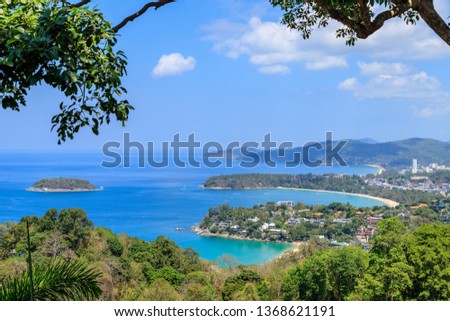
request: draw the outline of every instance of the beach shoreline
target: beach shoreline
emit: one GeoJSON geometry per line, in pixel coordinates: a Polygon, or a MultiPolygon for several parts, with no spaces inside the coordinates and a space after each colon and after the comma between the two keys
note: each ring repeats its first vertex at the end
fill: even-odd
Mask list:
{"type": "Polygon", "coordinates": [[[357,193],[353,193],[334,191],[325,190],[311,189],[296,188],[282,187],[276,187],[277,189],[296,190],[314,192],[328,193],[332,193],[344,195],[355,196],[367,198],[379,201],[389,207],[395,207],[401,204],[397,202],[392,200],[370,195],[363,194],[357,193]]]}
{"type": "MultiPolygon", "coordinates": [[[[275,187],[253,188],[245,188],[241,190],[247,190],[270,189],[276,189],[295,190],[311,192],[332,193],[337,194],[353,196],[362,197],[378,201],[384,204],[389,207],[395,207],[401,204],[392,200],[370,195],[357,193],[342,192],[336,191],[327,190],[311,189],[300,188],[288,187],[282,187],[275,187]]],[[[200,187],[204,189],[215,190],[232,190],[232,188],[225,187],[210,187],[206,188],[204,187],[200,187]]]]}
{"type": "Polygon", "coordinates": [[[280,253],[271,259],[264,262],[265,263],[280,259],[292,253],[299,252],[300,246],[304,244],[304,242],[297,241],[291,242],[269,241],[267,240],[253,239],[240,236],[225,234],[227,235],[214,234],[206,230],[202,229],[197,225],[191,226],[191,231],[195,233],[200,236],[207,237],[213,237],[232,240],[248,242],[258,242],[262,243],[281,244],[287,244],[291,246],[285,249],[280,253]]]}
{"type": "Polygon", "coordinates": [[[279,254],[266,262],[265,263],[278,260],[295,253],[299,252],[301,247],[305,245],[308,242],[301,241],[285,242],[269,241],[267,240],[253,239],[240,236],[225,234],[227,235],[222,235],[214,234],[208,231],[202,229],[197,225],[191,226],[191,231],[195,232],[197,235],[207,237],[214,237],[233,240],[249,242],[257,242],[279,244],[287,244],[291,246],[285,249],[279,254]]]}
{"type": "Polygon", "coordinates": [[[293,245],[293,247],[289,249],[287,249],[271,260],[272,261],[274,261],[282,259],[286,257],[294,254],[300,252],[301,247],[303,247],[308,242],[300,241],[295,241],[290,243],[288,243],[293,245]]]}
{"type": "Polygon", "coordinates": [[[376,168],[378,169],[377,174],[377,175],[381,175],[382,173],[386,171],[387,170],[383,167],[379,165],[373,164],[368,164],[365,166],[376,168]]]}

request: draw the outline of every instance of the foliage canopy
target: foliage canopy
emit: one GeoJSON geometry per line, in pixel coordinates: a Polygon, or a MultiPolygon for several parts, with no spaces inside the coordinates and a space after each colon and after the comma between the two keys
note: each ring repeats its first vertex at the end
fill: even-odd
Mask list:
{"type": "Polygon", "coordinates": [[[273,6],[279,7],[285,12],[282,22],[290,28],[299,30],[302,34],[304,39],[308,39],[315,27],[327,27],[331,19],[341,22],[343,27],[336,29],[336,36],[339,38],[346,38],[346,45],[354,45],[357,38],[365,39],[383,27],[385,22],[393,18],[401,18],[408,24],[415,24],[420,18],[445,42],[450,46],[450,24],[446,23],[435,9],[433,0],[269,0],[273,6]]]}
{"type": "Polygon", "coordinates": [[[31,89],[37,85],[46,84],[59,90],[65,97],[59,105],[59,110],[52,118],[52,129],[56,129],[59,143],[71,139],[83,127],[89,127],[94,134],[98,134],[100,125],[110,122],[113,117],[124,125],[128,119],[130,111],[134,109],[127,100],[122,98],[126,92],[121,79],[126,73],[127,61],[123,51],[113,49],[117,42],[117,32],[129,22],[142,15],[151,7],[157,9],[175,0],[163,0],[147,3],[137,12],[124,18],[118,25],[114,26],[104,18],[101,12],[95,7],[89,7],[90,0],[84,0],[77,3],[53,0],[0,0],[0,98],[3,109],[19,111],[26,106],[26,97],[31,89]]]}
{"type": "Polygon", "coordinates": [[[128,101],[121,98],[126,91],[122,85],[121,78],[126,72],[126,58],[123,52],[114,50],[117,40],[116,35],[110,24],[97,9],[91,9],[84,6],[76,7],[61,5],[60,1],[49,0],[11,1],[1,0],[0,5],[0,38],[5,40],[0,43],[0,96],[3,108],[18,111],[26,105],[26,97],[32,87],[44,83],[62,92],[66,98],[59,106],[59,111],[52,119],[52,123],[58,134],[59,142],[70,139],[84,126],[90,127],[94,134],[98,134],[99,126],[104,123],[109,123],[113,116],[124,124],[133,108],[128,101]]]}

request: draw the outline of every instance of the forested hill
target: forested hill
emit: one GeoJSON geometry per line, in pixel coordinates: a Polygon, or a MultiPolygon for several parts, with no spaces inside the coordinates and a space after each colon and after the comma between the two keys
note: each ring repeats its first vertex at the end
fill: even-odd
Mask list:
{"type": "Polygon", "coordinates": [[[355,140],[350,140],[342,150],[342,155],[345,160],[351,164],[376,164],[393,167],[411,166],[412,159],[416,158],[420,164],[439,163],[441,164],[450,165],[450,144],[446,142],[442,142],[434,139],[413,138],[404,140],[391,142],[370,144],[355,140]]]}
{"type": "MultiPolygon", "coordinates": [[[[347,246],[340,248],[331,248],[318,237],[312,238],[297,250],[265,264],[256,266],[242,266],[232,259],[224,257],[216,262],[208,262],[200,259],[198,253],[192,248],[183,248],[163,236],[149,242],[123,234],[117,235],[103,227],[95,227],[88,218],[86,212],[80,209],[49,210],[41,217],[26,217],[17,223],[0,223],[0,300],[30,300],[27,258],[29,248],[35,282],[34,292],[37,300],[79,300],[83,298],[91,300],[190,301],[250,301],[255,300],[268,301],[291,300],[322,301],[345,300],[450,300],[450,281],[447,273],[450,262],[450,224],[432,223],[436,213],[429,209],[418,209],[408,218],[395,217],[386,208],[379,208],[386,215],[378,221],[369,252],[357,246],[347,246]],[[92,289],[92,295],[85,296],[87,289],[92,289]],[[27,226],[29,226],[30,244],[27,239],[27,226]]],[[[210,218],[220,219],[222,213],[227,218],[234,212],[233,218],[244,217],[239,209],[232,210],[222,206],[222,210],[214,216],[215,209],[210,210],[210,218]]],[[[334,204],[330,211],[339,211],[357,214],[356,209],[346,205],[334,204]]],[[[328,229],[335,231],[347,228],[331,223],[325,223],[328,229]]],[[[275,225],[283,217],[273,213],[275,225]]],[[[298,226],[300,233],[303,225],[298,226]]]]}
{"type": "Polygon", "coordinates": [[[206,189],[247,189],[270,188],[276,188],[280,187],[287,188],[297,188],[341,192],[364,194],[387,199],[404,204],[412,204],[427,200],[430,201],[436,198],[442,198],[442,196],[417,190],[411,190],[381,189],[375,186],[368,185],[365,178],[357,175],[350,176],[346,175],[327,174],[325,175],[301,174],[294,175],[286,174],[235,174],[231,175],[225,175],[213,176],[207,179],[202,186],[206,189]]]}
{"type": "MultiPolygon", "coordinates": [[[[419,164],[439,163],[440,164],[450,166],[450,143],[432,139],[418,138],[412,138],[404,140],[381,143],[366,139],[364,140],[348,140],[345,146],[341,149],[340,154],[345,161],[351,165],[376,164],[388,167],[404,167],[411,166],[412,160],[414,158],[418,159],[419,164]]],[[[283,159],[277,155],[284,155],[277,150],[271,151],[271,159],[280,161],[285,160],[294,160],[293,153],[304,153],[306,147],[298,147],[286,150],[283,159]]],[[[319,151],[312,147],[309,151],[309,159],[324,159],[324,150],[319,151]]],[[[259,151],[260,155],[264,154],[264,151],[259,151]]],[[[335,141],[334,145],[338,144],[335,141]]]]}
{"type": "Polygon", "coordinates": [[[32,184],[34,185],[28,190],[35,191],[91,191],[97,189],[93,184],[86,180],[74,178],[44,178],[32,184]]]}

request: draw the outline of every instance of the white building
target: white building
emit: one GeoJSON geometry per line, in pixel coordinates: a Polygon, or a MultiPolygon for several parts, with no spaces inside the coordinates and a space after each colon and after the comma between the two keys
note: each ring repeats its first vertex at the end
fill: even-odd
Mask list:
{"type": "Polygon", "coordinates": [[[279,206],[284,205],[290,208],[291,208],[295,205],[294,202],[295,201],[280,201],[276,202],[276,205],[279,206]]]}
{"type": "Polygon", "coordinates": [[[415,174],[417,173],[418,169],[418,163],[417,159],[413,159],[412,162],[412,173],[415,174]]]}

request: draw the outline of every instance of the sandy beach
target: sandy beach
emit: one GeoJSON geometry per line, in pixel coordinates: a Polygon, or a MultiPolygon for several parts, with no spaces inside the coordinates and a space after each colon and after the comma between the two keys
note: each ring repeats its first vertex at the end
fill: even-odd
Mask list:
{"type": "MultiPolygon", "coordinates": [[[[399,205],[399,203],[395,201],[389,199],[357,193],[351,193],[335,191],[326,190],[310,189],[299,188],[281,187],[265,187],[263,188],[243,188],[246,189],[269,189],[273,188],[278,189],[292,190],[307,191],[313,192],[330,193],[338,194],[349,195],[367,198],[379,201],[389,207],[395,207],[399,205]]],[[[231,188],[215,187],[209,187],[206,189],[215,190],[231,190],[231,188]]],[[[380,167],[380,171],[384,171],[384,168],[380,167]]],[[[372,165],[377,168],[380,166],[376,165],[372,165]]],[[[203,186],[201,186],[201,188],[206,188],[203,186]]]]}
{"type": "Polygon", "coordinates": [[[273,259],[273,261],[277,260],[282,259],[292,254],[300,252],[301,247],[302,247],[307,244],[307,242],[299,241],[295,241],[288,244],[292,244],[294,246],[290,249],[287,249],[273,259]]]}
{"type": "Polygon", "coordinates": [[[382,167],[382,166],[374,164],[368,164],[365,166],[373,167],[378,169],[377,174],[377,175],[381,175],[385,170],[386,169],[382,167]]]}
{"type": "Polygon", "coordinates": [[[277,189],[295,190],[306,191],[316,192],[327,193],[333,193],[337,194],[350,195],[367,198],[379,201],[383,203],[389,207],[395,207],[399,205],[399,203],[392,200],[387,199],[379,197],[367,195],[366,194],[352,193],[333,191],[323,190],[311,189],[293,188],[281,187],[277,187],[277,189]]]}

